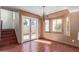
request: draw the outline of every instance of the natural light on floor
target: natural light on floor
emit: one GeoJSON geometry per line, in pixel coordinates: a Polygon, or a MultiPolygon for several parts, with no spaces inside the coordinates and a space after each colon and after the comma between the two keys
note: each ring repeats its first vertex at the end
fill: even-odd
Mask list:
{"type": "Polygon", "coordinates": [[[52,43],[51,41],[41,40],[34,40],[37,42],[49,44],[53,44],[52,43]]]}

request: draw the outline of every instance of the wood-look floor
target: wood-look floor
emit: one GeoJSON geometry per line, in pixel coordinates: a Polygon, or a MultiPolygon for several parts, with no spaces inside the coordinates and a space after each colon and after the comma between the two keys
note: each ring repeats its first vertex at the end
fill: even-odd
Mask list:
{"type": "Polygon", "coordinates": [[[20,45],[21,44],[15,44],[3,47],[0,47],[0,51],[5,52],[79,52],[79,48],[74,47],[67,45],[55,42],[47,41],[42,40],[40,41],[34,41],[36,40],[28,42],[27,42],[20,45]]]}

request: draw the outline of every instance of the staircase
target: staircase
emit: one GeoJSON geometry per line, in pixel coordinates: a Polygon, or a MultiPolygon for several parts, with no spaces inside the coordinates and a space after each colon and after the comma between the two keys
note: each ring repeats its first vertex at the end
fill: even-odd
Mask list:
{"type": "Polygon", "coordinates": [[[17,40],[16,36],[15,31],[14,29],[4,29],[1,31],[1,35],[0,39],[1,37],[0,42],[0,46],[5,46],[18,43],[17,40]]]}

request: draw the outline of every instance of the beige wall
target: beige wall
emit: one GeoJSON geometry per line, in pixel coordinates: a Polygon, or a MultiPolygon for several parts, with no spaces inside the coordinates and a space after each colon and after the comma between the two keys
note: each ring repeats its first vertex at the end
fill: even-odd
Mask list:
{"type": "Polygon", "coordinates": [[[42,22],[41,17],[38,21],[38,38],[41,38],[42,36],[42,22]]]}
{"type": "MultiPolygon", "coordinates": [[[[69,14],[69,13],[66,9],[63,13],[62,11],[60,12],[59,10],[58,14],[56,11],[56,15],[55,13],[50,15],[49,14],[50,19],[53,19],[54,18],[53,14],[54,16],[55,14],[55,18],[60,18],[63,20],[63,31],[65,28],[64,27],[64,26],[66,18],[66,17],[69,17],[70,23],[70,30],[71,28],[70,32],[71,36],[66,36],[64,33],[64,30],[63,32],[63,33],[58,33],[48,32],[43,31],[43,33],[42,33],[44,38],[51,40],[60,42],[65,43],[71,45],[75,45],[73,46],[79,47],[79,41],[77,39],[77,34],[79,31],[79,26],[78,28],[79,22],[79,12],[74,12],[69,14]],[[60,16],[59,17],[59,15],[60,15],[60,16]],[[67,15],[68,15],[69,16],[67,16],[67,15]],[[56,16],[57,16],[58,17],[56,17],[56,16]],[[73,41],[74,41],[74,42],[73,43],[73,41]]],[[[43,24],[44,25],[44,21],[43,24]]],[[[44,30],[44,26],[43,27],[44,30]]]]}
{"type": "Polygon", "coordinates": [[[70,19],[70,30],[71,36],[71,40],[75,40],[74,41],[73,45],[74,44],[77,46],[79,46],[79,41],[77,37],[77,35],[79,31],[79,25],[78,27],[79,23],[79,11],[75,11],[77,12],[73,12],[69,15],[70,19]]]}

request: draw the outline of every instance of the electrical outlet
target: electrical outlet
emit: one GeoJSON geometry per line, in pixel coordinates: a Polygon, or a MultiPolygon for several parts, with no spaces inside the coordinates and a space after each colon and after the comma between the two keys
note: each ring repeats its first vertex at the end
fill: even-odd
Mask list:
{"type": "Polygon", "coordinates": [[[74,40],[71,41],[74,43],[74,40]]]}

